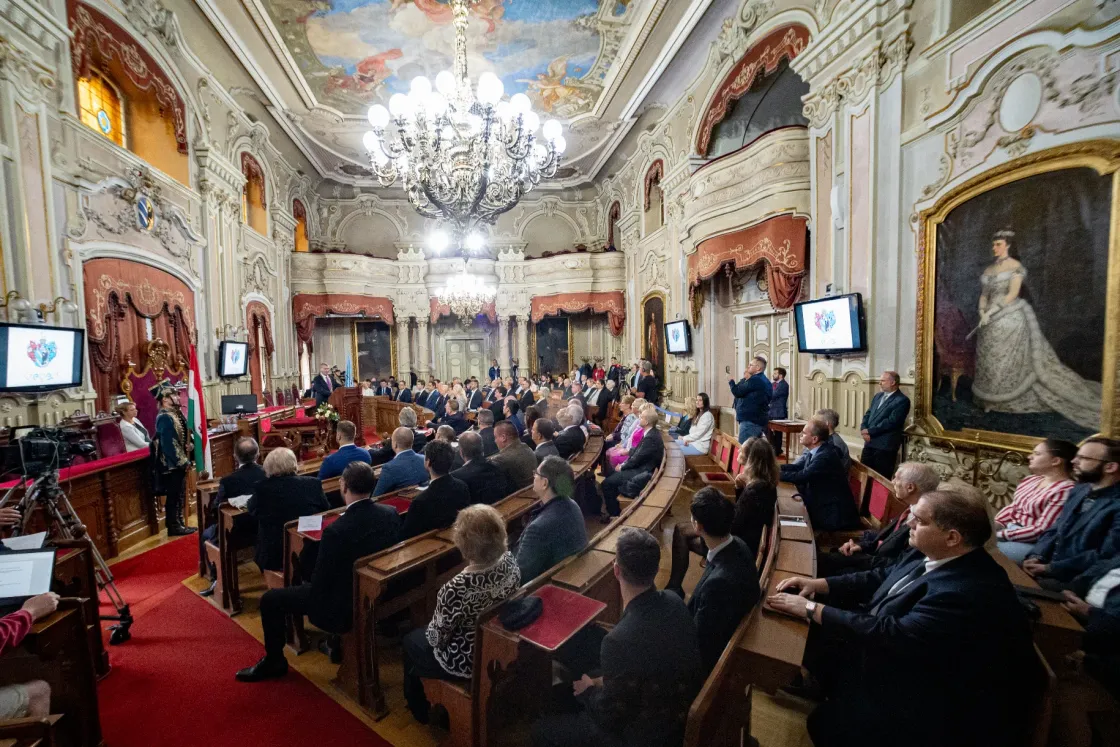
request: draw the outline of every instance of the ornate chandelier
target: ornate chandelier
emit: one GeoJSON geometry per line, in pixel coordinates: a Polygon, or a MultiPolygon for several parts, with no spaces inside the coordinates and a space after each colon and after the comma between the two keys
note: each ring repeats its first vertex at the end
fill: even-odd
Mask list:
{"type": "Polygon", "coordinates": [[[454,72],[443,70],[435,78],[435,89],[426,77],[413,78],[408,95],[398,93],[391,97],[388,110],[380,104],[370,107],[368,117],[373,129],[365,134],[363,142],[380,185],[387,187],[400,180],[411,204],[422,216],[440,221],[449,229],[454,245],[475,251],[483,246],[483,231],[541,181],[554,175],[566,144],[560,123],[551,119],[542,126],[539,115],[532,111],[529,98],[521,92],[502,102],[504,83],[492,72],[481,74],[475,91],[468,81],[466,34],[469,7],[478,0],[451,0],[455,33],[454,72]]]}
{"type": "Polygon", "coordinates": [[[458,318],[462,326],[469,327],[487,304],[493,302],[496,296],[496,289],[488,284],[480,277],[471,273],[466,268],[448,278],[447,284],[437,294],[437,302],[450,308],[451,312],[458,318]]]}

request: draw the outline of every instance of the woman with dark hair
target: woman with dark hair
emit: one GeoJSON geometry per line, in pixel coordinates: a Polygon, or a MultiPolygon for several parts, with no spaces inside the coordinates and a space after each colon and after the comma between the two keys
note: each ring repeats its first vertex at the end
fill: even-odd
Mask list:
{"type": "Polygon", "coordinates": [[[736,479],[736,486],[741,488],[737,498],[731,532],[742,539],[757,553],[763,532],[773,519],[774,506],[777,501],[777,487],[780,476],[780,468],[774,449],[768,440],[762,437],[752,437],[739,450],[738,463],[742,468],[736,479]]]}
{"type": "Polygon", "coordinates": [[[1012,503],[1001,510],[995,517],[996,538],[1001,552],[1016,563],[1022,563],[1042,534],[1056,522],[1074,484],[1071,478],[1071,464],[1078,448],[1070,442],[1050,438],[1036,445],[1028,461],[1031,475],[1023,479],[1016,488],[1012,503]]]}
{"type": "Polygon", "coordinates": [[[707,454],[715,431],[715,421],[714,416],[710,409],[710,400],[708,394],[701,392],[695,398],[695,412],[692,418],[692,424],[687,434],[679,438],[682,454],[686,456],[697,456],[707,454]]]}

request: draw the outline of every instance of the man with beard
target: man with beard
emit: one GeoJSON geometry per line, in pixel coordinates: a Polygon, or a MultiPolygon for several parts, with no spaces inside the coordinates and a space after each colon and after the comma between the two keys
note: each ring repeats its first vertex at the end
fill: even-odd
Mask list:
{"type": "Polygon", "coordinates": [[[1071,491],[1057,523],[1043,534],[1023,563],[1023,568],[1045,588],[1056,590],[1079,587],[1079,577],[1098,563],[1120,554],[1120,440],[1096,437],[1084,441],[1073,460],[1073,476],[1078,485],[1071,491]]]}

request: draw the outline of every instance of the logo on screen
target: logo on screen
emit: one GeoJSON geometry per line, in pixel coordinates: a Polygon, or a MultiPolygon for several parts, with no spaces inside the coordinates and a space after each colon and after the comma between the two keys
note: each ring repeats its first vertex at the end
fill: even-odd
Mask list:
{"type": "Polygon", "coordinates": [[[48,365],[57,356],[57,347],[56,343],[52,341],[48,341],[44,338],[37,341],[32,340],[28,345],[27,352],[28,356],[37,367],[42,368],[48,365]]]}
{"type": "Polygon", "coordinates": [[[241,352],[239,348],[235,348],[231,350],[230,357],[231,363],[236,365],[240,362],[241,352]]]}
{"type": "Polygon", "coordinates": [[[674,343],[679,342],[681,335],[680,329],[674,328],[672,331],[672,338],[674,343]]]}
{"type": "Polygon", "coordinates": [[[831,310],[825,311],[819,311],[815,313],[815,326],[823,333],[827,333],[836,326],[836,319],[835,312],[831,310]]]}

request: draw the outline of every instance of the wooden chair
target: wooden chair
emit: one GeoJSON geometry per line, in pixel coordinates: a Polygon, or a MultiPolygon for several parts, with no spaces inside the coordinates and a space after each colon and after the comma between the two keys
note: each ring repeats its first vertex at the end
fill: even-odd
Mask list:
{"type": "Polygon", "coordinates": [[[271,392],[267,390],[263,390],[262,397],[265,407],[270,408],[274,406],[273,397],[271,392]]]}
{"type": "Polygon", "coordinates": [[[272,451],[279,448],[286,448],[295,450],[297,445],[293,439],[281,432],[272,431],[265,435],[262,440],[260,446],[262,461],[272,451]]]}
{"type": "Polygon", "coordinates": [[[422,678],[425,693],[431,705],[440,707],[447,713],[449,735],[444,744],[454,747],[472,747],[472,709],[471,680],[450,680],[422,678]]]}
{"type": "Polygon", "coordinates": [[[11,747],[53,747],[59,744],[56,733],[56,725],[63,716],[59,714],[54,714],[42,719],[29,718],[15,719],[0,722],[0,743],[6,743],[6,740],[12,740],[11,747]]]}
{"type": "Polygon", "coordinates": [[[275,394],[275,401],[277,406],[284,406],[286,403],[286,399],[285,394],[282,388],[277,388],[275,394]]]}
{"type": "Polygon", "coordinates": [[[853,460],[849,468],[848,478],[853,500],[860,515],[862,527],[856,530],[850,530],[822,533],[818,536],[818,543],[823,547],[836,547],[851,539],[857,538],[865,531],[878,529],[905,510],[906,506],[897,496],[892,482],[876,472],[868,468],[857,460],[853,460]]]}

